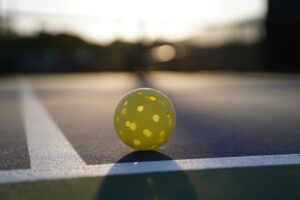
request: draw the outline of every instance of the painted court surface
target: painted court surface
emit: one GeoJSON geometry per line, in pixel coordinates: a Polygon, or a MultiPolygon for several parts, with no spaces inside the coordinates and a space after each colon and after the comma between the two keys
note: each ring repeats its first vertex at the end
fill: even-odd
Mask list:
{"type": "Polygon", "coordinates": [[[240,74],[178,73],[153,72],[146,75],[137,76],[129,73],[112,73],[2,77],[0,83],[0,199],[219,199],[300,199],[300,75],[240,74]],[[147,152],[135,152],[120,141],[113,127],[113,113],[118,102],[128,91],[140,87],[151,87],[162,91],[173,101],[177,115],[177,126],[173,138],[165,145],[155,151],[147,152]]]}

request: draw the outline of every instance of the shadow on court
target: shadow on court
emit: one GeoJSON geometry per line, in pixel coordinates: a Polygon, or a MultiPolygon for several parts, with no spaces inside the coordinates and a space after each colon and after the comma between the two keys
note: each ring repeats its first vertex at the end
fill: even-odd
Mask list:
{"type": "MultiPolygon", "coordinates": [[[[158,150],[174,159],[184,159],[239,156],[285,154],[299,153],[300,147],[297,142],[300,138],[299,134],[294,134],[299,128],[299,111],[292,108],[295,103],[294,98],[298,98],[298,96],[288,96],[285,98],[281,98],[280,93],[292,88],[297,92],[299,88],[298,82],[287,83],[283,81],[279,82],[274,81],[269,83],[239,85],[235,84],[208,88],[196,88],[193,93],[163,91],[172,99],[176,109],[177,123],[173,138],[158,150]],[[191,101],[193,106],[185,105],[185,99],[194,98],[196,94],[198,101],[191,101]],[[279,108],[277,104],[283,104],[279,108]],[[277,98],[277,103],[273,100],[277,98]]],[[[140,87],[153,87],[147,73],[137,73],[137,79],[140,87]]]]}
{"type": "MultiPolygon", "coordinates": [[[[148,200],[168,199],[172,200],[181,199],[197,199],[196,193],[194,188],[189,179],[186,175],[184,171],[180,171],[175,173],[170,172],[160,173],[152,173],[128,175],[108,175],[103,181],[97,195],[96,199],[100,200],[105,199],[128,199],[132,200],[136,199],[141,200],[141,199],[148,200]]],[[[126,173],[127,171],[131,170],[133,166],[129,165],[118,165],[118,163],[130,162],[137,163],[145,160],[145,157],[154,157],[159,158],[162,160],[167,160],[171,161],[168,167],[173,168],[180,170],[181,168],[174,162],[172,162],[172,159],[164,154],[153,151],[147,152],[142,152],[138,151],[129,154],[120,159],[116,164],[109,172],[108,174],[113,174],[122,172],[126,173]]]]}

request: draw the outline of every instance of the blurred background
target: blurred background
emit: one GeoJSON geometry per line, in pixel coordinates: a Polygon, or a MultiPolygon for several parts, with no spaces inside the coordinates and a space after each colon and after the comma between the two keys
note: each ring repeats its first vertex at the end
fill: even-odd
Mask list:
{"type": "Polygon", "coordinates": [[[300,56],[300,1],[294,0],[181,0],[154,0],[150,1],[128,0],[124,1],[112,0],[106,1],[94,0],[0,0],[0,70],[1,74],[20,73],[37,73],[119,71],[138,71],[161,70],[191,71],[195,70],[222,71],[255,71],[278,72],[299,72],[300,56]]]}

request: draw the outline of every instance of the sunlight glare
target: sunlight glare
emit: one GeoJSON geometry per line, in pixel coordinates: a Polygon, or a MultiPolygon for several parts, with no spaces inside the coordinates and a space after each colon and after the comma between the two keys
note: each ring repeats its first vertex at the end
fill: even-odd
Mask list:
{"type": "Polygon", "coordinates": [[[2,9],[10,11],[17,11],[12,22],[14,29],[23,34],[22,29],[26,30],[26,34],[30,33],[30,28],[34,32],[41,29],[63,31],[76,34],[88,40],[103,43],[111,42],[116,39],[121,39],[127,41],[135,41],[141,38],[151,39],[149,40],[163,39],[175,41],[190,37],[198,34],[206,27],[212,25],[234,24],[247,19],[259,19],[264,17],[266,10],[266,0],[253,0],[249,1],[243,0],[184,0],[179,1],[169,0],[154,0],[150,1],[130,0],[112,0],[108,1],[90,0],[28,0],[24,1],[10,0],[4,0],[2,9]],[[30,27],[24,28],[29,23],[30,27]]]}
{"type": "Polygon", "coordinates": [[[175,58],[176,52],[175,48],[173,46],[169,45],[161,45],[163,46],[156,47],[152,49],[151,54],[154,60],[161,62],[166,62],[171,60],[175,58]]]}

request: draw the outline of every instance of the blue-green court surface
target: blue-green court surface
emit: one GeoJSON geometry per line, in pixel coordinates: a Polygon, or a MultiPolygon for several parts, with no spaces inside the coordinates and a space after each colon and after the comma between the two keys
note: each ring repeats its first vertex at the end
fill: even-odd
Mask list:
{"type": "MultiPolygon", "coordinates": [[[[142,78],[130,73],[112,73],[26,76],[0,78],[0,200],[19,199],[31,200],[58,199],[216,199],[300,199],[299,189],[300,181],[300,75],[273,74],[253,74],[243,73],[227,74],[152,72],[142,78]],[[131,90],[141,87],[157,88],[171,99],[176,109],[176,128],[171,139],[154,151],[144,152],[136,152],[121,141],[114,129],[114,110],[122,97],[131,90]]],[[[151,118],[154,124],[161,119],[153,113],[151,118]]],[[[129,128],[134,129],[138,127],[129,124],[129,128]]],[[[136,106],[137,112],[143,108],[136,106]]]]}

